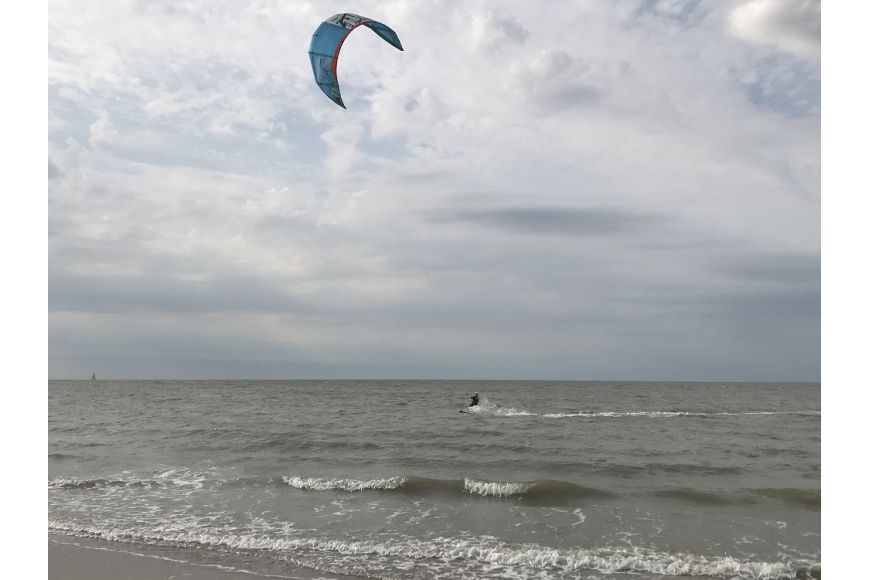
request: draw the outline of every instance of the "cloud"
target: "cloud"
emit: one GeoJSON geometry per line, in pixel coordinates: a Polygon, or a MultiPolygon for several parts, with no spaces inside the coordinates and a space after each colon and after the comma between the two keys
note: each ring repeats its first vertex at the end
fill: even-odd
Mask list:
{"type": "Polygon", "coordinates": [[[317,313],[316,302],[295,298],[279,284],[256,277],[245,277],[238,274],[233,277],[219,275],[200,280],[186,280],[175,270],[162,275],[153,272],[146,275],[119,274],[97,277],[71,273],[55,274],[49,279],[50,312],[79,312],[125,314],[136,313],[165,313],[192,314],[229,312],[317,313]]]}
{"type": "Polygon", "coordinates": [[[818,57],[821,32],[821,0],[748,0],[735,7],[731,13],[729,22],[731,32],[737,37],[749,42],[773,46],[779,49],[801,57],[818,57]]]}
{"type": "Polygon", "coordinates": [[[407,49],[395,52],[367,30],[349,36],[338,70],[348,110],[333,106],[313,82],[306,52],[311,32],[324,17],[343,9],[339,4],[254,0],[238,3],[52,1],[49,12],[49,365],[52,376],[69,376],[94,364],[112,375],[213,376],[215,372],[253,376],[452,376],[804,378],[818,374],[819,134],[818,59],[790,57],[805,34],[800,4],[745,3],[735,10],[694,2],[554,4],[545,13],[529,2],[481,1],[470,14],[460,2],[418,5],[362,0],[357,10],[392,26],[407,49]]]}
{"type": "Polygon", "coordinates": [[[89,143],[91,147],[102,147],[126,149],[138,149],[142,150],[159,147],[164,143],[160,134],[152,130],[145,130],[129,129],[121,133],[108,117],[104,114],[89,126],[89,143]]]}
{"type": "Polygon", "coordinates": [[[473,209],[462,209],[433,211],[426,214],[429,220],[436,223],[468,223],[502,229],[513,233],[547,235],[565,235],[582,237],[597,236],[616,236],[637,233],[666,221],[659,217],[646,215],[635,212],[596,208],[542,207],[507,207],[505,208],[473,209]]]}
{"type": "Polygon", "coordinates": [[[109,145],[116,143],[118,139],[119,135],[112,123],[106,117],[102,117],[89,126],[89,141],[92,146],[109,145]]]}
{"type": "Polygon", "coordinates": [[[785,253],[781,254],[763,254],[748,256],[741,256],[740,260],[732,259],[719,263],[718,267],[730,277],[740,279],[753,281],[766,286],[773,284],[818,290],[821,278],[821,263],[819,255],[792,254],[785,253]]]}
{"type": "Polygon", "coordinates": [[[510,16],[504,17],[491,13],[478,13],[471,16],[471,36],[473,44],[478,48],[494,49],[506,43],[511,44],[523,44],[529,35],[528,31],[514,18],[510,16]]]}
{"type": "Polygon", "coordinates": [[[54,164],[50,158],[48,160],[48,179],[55,179],[59,178],[63,176],[63,174],[60,170],[55,163],[54,164]]]}
{"type": "Polygon", "coordinates": [[[588,106],[594,104],[599,100],[601,91],[595,85],[587,66],[564,51],[547,49],[540,52],[532,59],[512,65],[511,70],[526,98],[536,103],[541,113],[547,115],[556,114],[574,106],[588,106]]]}

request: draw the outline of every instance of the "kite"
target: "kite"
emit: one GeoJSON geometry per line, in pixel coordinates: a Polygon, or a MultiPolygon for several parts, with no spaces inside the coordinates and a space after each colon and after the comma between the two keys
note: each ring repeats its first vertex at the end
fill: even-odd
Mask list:
{"type": "Polygon", "coordinates": [[[310,59],[316,83],[327,96],[338,105],[346,109],[341,96],[336,72],[339,53],[346,38],[352,31],[361,25],[366,26],[375,32],[378,36],[399,50],[404,51],[402,45],[396,33],[389,27],[381,23],[355,14],[341,13],[333,16],[321,23],[312,36],[309,52],[310,59]]]}

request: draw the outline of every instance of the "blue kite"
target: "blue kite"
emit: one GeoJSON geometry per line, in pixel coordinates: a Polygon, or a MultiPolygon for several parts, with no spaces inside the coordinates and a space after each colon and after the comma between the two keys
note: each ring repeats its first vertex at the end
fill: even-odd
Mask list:
{"type": "Polygon", "coordinates": [[[327,96],[338,105],[346,109],[341,96],[337,76],[337,63],[340,50],[347,36],[355,29],[361,25],[366,26],[375,32],[378,36],[399,50],[404,51],[402,45],[396,33],[389,27],[379,22],[355,14],[341,13],[333,16],[322,22],[313,34],[309,50],[309,55],[315,79],[318,85],[327,96]]]}

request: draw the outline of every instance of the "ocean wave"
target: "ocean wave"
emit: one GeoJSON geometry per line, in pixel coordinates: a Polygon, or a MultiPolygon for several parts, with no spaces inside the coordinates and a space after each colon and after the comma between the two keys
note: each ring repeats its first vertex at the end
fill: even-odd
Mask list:
{"type": "Polygon", "coordinates": [[[143,482],[130,482],[122,480],[102,479],[104,478],[92,479],[86,479],[82,480],[71,478],[56,478],[48,481],[48,489],[88,489],[99,488],[101,489],[113,487],[122,487],[137,483],[141,484],[143,482]]]}
{"type": "Polygon", "coordinates": [[[749,503],[755,503],[753,498],[745,496],[742,497],[731,494],[719,493],[712,491],[700,490],[685,488],[675,488],[675,489],[656,490],[652,495],[662,498],[675,500],[702,505],[719,505],[749,503]]]}
{"type": "Polygon", "coordinates": [[[123,476],[113,477],[82,479],[61,477],[48,480],[48,489],[104,489],[128,487],[133,488],[154,488],[177,487],[190,491],[203,488],[207,475],[184,469],[173,468],[160,470],[154,473],[152,477],[138,478],[125,472],[123,476]]]}
{"type": "Polygon", "coordinates": [[[818,511],[821,507],[821,491],[817,489],[779,488],[766,488],[762,489],[755,489],[751,492],[762,497],[771,498],[800,507],[812,509],[818,511]]]}
{"type": "Polygon", "coordinates": [[[49,453],[48,456],[49,459],[58,460],[62,460],[75,459],[79,457],[76,455],[68,454],[53,452],[55,453],[49,453]]]}
{"type": "MultiPolygon", "coordinates": [[[[287,475],[280,479],[286,485],[304,491],[382,492],[401,493],[416,497],[428,497],[443,496],[511,499],[527,505],[548,506],[573,505],[590,500],[601,500],[617,497],[617,493],[564,481],[543,479],[523,481],[504,481],[486,480],[468,477],[461,479],[440,479],[411,476],[396,476],[370,479],[311,477],[287,475]]],[[[820,510],[820,491],[815,489],[780,488],[723,490],[686,488],[667,488],[647,491],[642,494],[663,499],[698,505],[751,505],[770,499],[813,510],[820,510]]]]}
{"type": "Polygon", "coordinates": [[[463,482],[463,490],[475,495],[501,497],[506,497],[526,494],[533,486],[535,482],[502,482],[477,480],[469,478],[465,478],[463,482]]]}
{"type": "Polygon", "coordinates": [[[698,464],[652,462],[641,464],[629,465],[616,463],[590,468],[598,474],[604,474],[621,478],[632,479],[645,475],[652,474],[698,475],[719,477],[733,475],[739,475],[745,473],[746,469],[736,466],[714,466],[698,464]]]}
{"type": "MultiPolygon", "coordinates": [[[[604,500],[618,496],[615,492],[558,480],[540,479],[521,481],[498,481],[466,477],[462,479],[442,479],[403,475],[367,479],[355,478],[312,477],[293,475],[285,475],[279,478],[238,478],[225,480],[215,479],[208,481],[211,485],[247,488],[261,486],[281,485],[307,492],[372,492],[399,493],[414,497],[435,497],[512,499],[526,505],[545,506],[575,505],[592,500],[604,500]]],[[[668,500],[700,505],[750,505],[772,500],[811,510],[818,511],[821,505],[821,494],[819,489],[771,488],[725,490],[686,488],[667,488],[647,491],[641,494],[668,500]]],[[[48,481],[48,488],[56,490],[110,490],[118,488],[141,489],[174,489],[177,493],[190,494],[206,486],[206,475],[182,470],[169,470],[158,473],[157,477],[144,479],[107,477],[90,479],[56,478],[48,481]]]]}
{"type": "MultiPolygon", "coordinates": [[[[697,576],[768,580],[820,577],[820,563],[806,560],[789,560],[778,562],[744,560],[729,556],[706,556],[684,553],[670,553],[642,547],[554,548],[533,544],[507,544],[491,538],[450,538],[440,537],[427,540],[405,537],[378,540],[340,539],[301,536],[276,538],[267,535],[236,533],[213,528],[178,531],[178,527],[120,530],[115,528],[83,527],[71,522],[49,520],[49,532],[129,543],[200,549],[230,550],[293,557],[294,561],[317,568],[316,562],[304,560],[305,553],[324,554],[332,558],[331,570],[339,572],[344,559],[350,558],[347,564],[355,566],[371,562],[373,556],[393,561],[398,569],[407,569],[407,560],[414,562],[426,560],[434,567],[446,566],[453,575],[475,576],[494,565],[507,568],[504,576],[516,576],[518,572],[531,571],[537,576],[546,577],[547,570],[566,573],[588,570],[606,573],[643,573],[676,576],[697,576]]],[[[385,562],[376,562],[381,569],[385,562]]]]}
{"type": "Polygon", "coordinates": [[[608,497],[614,494],[603,490],[555,480],[537,480],[513,482],[507,481],[493,481],[470,478],[452,480],[407,476],[367,479],[308,477],[288,475],[281,478],[283,482],[294,488],[306,491],[342,491],[351,492],[374,491],[399,492],[417,496],[451,495],[502,498],[514,498],[536,505],[557,505],[575,500],[608,497]]]}
{"type": "Polygon", "coordinates": [[[259,441],[251,441],[238,448],[237,451],[250,453],[266,450],[283,451],[315,450],[319,451],[337,449],[342,450],[365,451],[371,450],[375,451],[386,448],[382,444],[368,441],[324,440],[310,440],[298,438],[278,437],[259,441]]]}
{"type": "Polygon", "coordinates": [[[821,490],[813,489],[779,488],[749,489],[730,491],[723,491],[703,490],[687,488],[673,488],[654,491],[652,495],[662,498],[703,505],[750,505],[758,503],[765,498],[773,499],[807,509],[819,511],[821,502],[821,490]]]}
{"type": "Polygon", "coordinates": [[[463,483],[463,490],[474,495],[500,497],[519,497],[528,503],[544,505],[564,503],[574,500],[593,499],[610,497],[616,495],[611,492],[557,480],[537,480],[518,482],[507,482],[489,481],[466,478],[463,483]]]}
{"type": "Polygon", "coordinates": [[[323,477],[305,477],[288,475],[281,478],[290,487],[302,490],[314,490],[319,491],[336,490],[354,492],[370,490],[392,490],[400,488],[406,478],[400,476],[378,479],[363,480],[359,479],[334,479],[323,477]]]}

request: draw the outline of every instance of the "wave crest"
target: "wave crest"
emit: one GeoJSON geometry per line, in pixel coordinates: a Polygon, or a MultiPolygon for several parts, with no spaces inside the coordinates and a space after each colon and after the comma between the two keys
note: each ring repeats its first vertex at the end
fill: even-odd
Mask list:
{"type": "Polygon", "coordinates": [[[353,492],[371,490],[392,490],[400,488],[406,479],[400,476],[378,479],[363,480],[357,479],[333,479],[322,477],[306,477],[285,475],[281,478],[288,486],[302,490],[314,490],[318,491],[337,490],[353,492]]]}
{"type": "Polygon", "coordinates": [[[48,489],[103,489],[127,487],[138,488],[166,488],[171,486],[185,489],[189,491],[201,489],[204,485],[207,475],[186,469],[171,468],[159,470],[151,475],[153,477],[140,479],[132,476],[127,471],[117,476],[111,476],[104,478],[81,479],[60,477],[48,480],[48,489]]]}
{"type": "Polygon", "coordinates": [[[463,490],[475,495],[502,497],[525,494],[531,487],[534,482],[502,482],[477,480],[469,478],[465,478],[463,484],[463,490]]]}
{"type": "Polygon", "coordinates": [[[387,478],[366,479],[311,477],[285,475],[281,480],[291,487],[305,491],[337,491],[358,492],[369,491],[398,492],[416,496],[451,495],[460,497],[469,495],[482,497],[503,498],[511,498],[535,505],[562,505],[589,498],[601,498],[613,495],[608,492],[567,482],[552,480],[537,480],[513,482],[509,481],[493,481],[470,478],[447,480],[408,476],[395,476],[387,478]]]}
{"type": "Polygon", "coordinates": [[[101,479],[103,478],[81,480],[70,478],[57,478],[49,481],[48,484],[49,489],[88,489],[99,488],[124,487],[133,483],[121,480],[101,479]]]}

